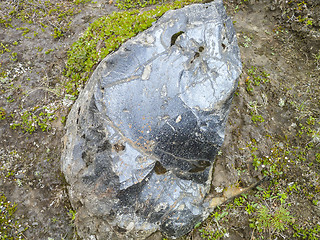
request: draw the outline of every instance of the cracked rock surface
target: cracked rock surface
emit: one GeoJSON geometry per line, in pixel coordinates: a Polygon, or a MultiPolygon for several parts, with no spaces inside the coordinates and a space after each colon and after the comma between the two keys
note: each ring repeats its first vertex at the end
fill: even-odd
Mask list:
{"type": "Polygon", "coordinates": [[[222,2],[218,0],[207,4],[197,4],[173,11],[169,11],[150,28],[123,44],[118,51],[105,58],[99,65],[74,105],[68,117],[67,130],[64,141],[65,147],[62,156],[62,168],[69,186],[70,201],[77,212],[76,224],[79,235],[85,239],[142,239],[159,230],[169,237],[175,238],[183,235],[190,231],[196,223],[208,216],[210,210],[205,198],[210,188],[214,159],[224,139],[224,130],[232,98],[241,69],[240,55],[231,19],[227,17],[222,2]]]}

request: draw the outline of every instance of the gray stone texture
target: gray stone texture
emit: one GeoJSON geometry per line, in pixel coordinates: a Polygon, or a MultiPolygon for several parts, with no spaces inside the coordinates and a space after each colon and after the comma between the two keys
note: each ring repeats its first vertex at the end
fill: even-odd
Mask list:
{"type": "Polygon", "coordinates": [[[72,108],[66,125],[67,131],[64,141],[65,146],[62,156],[62,170],[69,185],[69,195],[71,202],[77,213],[76,224],[79,235],[85,239],[143,239],[157,230],[172,238],[180,237],[192,229],[195,224],[207,217],[211,210],[205,200],[210,188],[214,159],[224,139],[224,130],[229,109],[241,69],[240,55],[232,22],[226,15],[222,1],[218,0],[207,4],[197,4],[173,11],[169,11],[150,28],[123,44],[118,51],[108,56],[100,63],[72,108]]]}

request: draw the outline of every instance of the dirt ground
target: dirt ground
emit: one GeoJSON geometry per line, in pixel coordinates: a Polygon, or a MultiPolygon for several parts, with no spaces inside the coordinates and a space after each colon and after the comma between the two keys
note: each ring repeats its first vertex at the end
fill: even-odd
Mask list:
{"type": "MultiPolygon", "coordinates": [[[[229,200],[221,204],[208,220],[197,226],[183,239],[320,239],[320,52],[319,23],[310,12],[305,21],[285,20],[284,1],[252,1],[225,0],[226,9],[233,20],[237,33],[243,65],[243,70],[230,112],[225,141],[220,154],[217,158],[212,186],[212,198],[220,201],[229,200]],[[259,186],[249,187],[260,181],[259,186]]],[[[61,139],[65,132],[64,122],[75,98],[66,93],[64,86],[67,79],[63,74],[70,47],[94,20],[117,10],[114,3],[100,0],[93,3],[82,1],[21,1],[0,1],[0,189],[0,195],[5,195],[10,204],[17,203],[17,210],[10,218],[11,222],[0,220],[0,238],[7,234],[6,239],[78,239],[74,225],[77,216],[69,203],[64,178],[60,171],[61,139]],[[64,12],[70,13],[59,17],[64,12]]],[[[297,9],[315,11],[312,4],[303,6],[303,1],[291,1],[297,9]]],[[[4,205],[2,201],[0,211],[4,213],[4,205]]],[[[159,234],[153,238],[161,239],[159,234]]]]}

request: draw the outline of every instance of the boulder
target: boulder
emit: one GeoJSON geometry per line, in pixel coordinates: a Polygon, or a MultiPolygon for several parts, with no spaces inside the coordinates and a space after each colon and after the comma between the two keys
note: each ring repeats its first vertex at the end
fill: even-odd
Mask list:
{"type": "Polygon", "coordinates": [[[224,130],[233,95],[237,86],[237,80],[241,71],[241,62],[234,29],[231,20],[226,14],[221,0],[217,0],[210,3],[193,5],[166,13],[149,29],[124,43],[116,52],[108,56],[100,63],[72,108],[67,120],[62,159],[62,170],[67,181],[70,201],[77,213],[76,224],[79,235],[85,239],[144,239],[155,231],[160,231],[170,238],[177,238],[192,230],[195,224],[206,218],[210,212],[206,197],[210,189],[214,159],[224,139],[224,130]]]}

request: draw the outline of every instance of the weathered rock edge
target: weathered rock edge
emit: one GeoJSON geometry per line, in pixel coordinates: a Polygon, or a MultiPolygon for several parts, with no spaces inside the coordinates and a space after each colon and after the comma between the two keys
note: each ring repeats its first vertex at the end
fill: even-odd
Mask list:
{"type": "Polygon", "coordinates": [[[62,154],[62,170],[67,181],[70,201],[77,212],[76,225],[79,235],[85,239],[143,239],[158,230],[173,238],[179,237],[191,230],[196,223],[207,217],[211,210],[205,198],[210,188],[214,158],[224,139],[224,129],[229,109],[241,70],[240,54],[231,20],[227,17],[221,0],[205,4],[197,4],[166,13],[150,28],[123,44],[118,51],[106,57],[99,65],[70,111],[66,126],[67,132],[64,138],[64,150],[62,154]]]}

